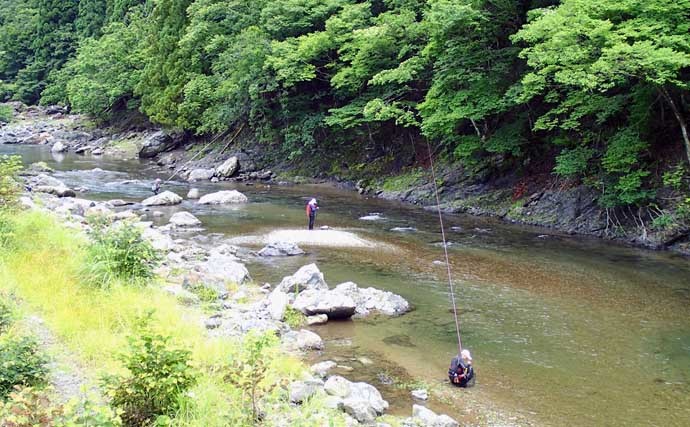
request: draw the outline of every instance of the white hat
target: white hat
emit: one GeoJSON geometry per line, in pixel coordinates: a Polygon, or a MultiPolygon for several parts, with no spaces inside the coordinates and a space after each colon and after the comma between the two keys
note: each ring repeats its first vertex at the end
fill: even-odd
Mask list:
{"type": "Polygon", "coordinates": [[[472,358],[469,350],[465,349],[463,349],[460,355],[463,360],[472,361],[472,358]]]}
{"type": "Polygon", "coordinates": [[[317,204],[317,200],[314,198],[312,198],[309,203],[310,204],[317,204]]]}

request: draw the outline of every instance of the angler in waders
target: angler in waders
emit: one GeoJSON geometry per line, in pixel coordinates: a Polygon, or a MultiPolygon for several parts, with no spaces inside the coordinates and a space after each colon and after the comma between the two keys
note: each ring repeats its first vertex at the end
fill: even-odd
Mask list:
{"type": "Polygon", "coordinates": [[[308,229],[313,231],[316,215],[319,208],[317,204],[317,200],[313,197],[308,203],[306,206],[306,214],[308,218],[308,229]]]}
{"type": "Polygon", "coordinates": [[[160,178],[157,178],[154,182],[151,188],[152,192],[156,195],[160,192],[162,181],[160,178]]]}
{"type": "Polygon", "coordinates": [[[472,358],[469,350],[463,349],[459,355],[452,359],[448,373],[451,383],[456,386],[461,387],[467,387],[473,385],[474,373],[472,365],[472,358]]]}

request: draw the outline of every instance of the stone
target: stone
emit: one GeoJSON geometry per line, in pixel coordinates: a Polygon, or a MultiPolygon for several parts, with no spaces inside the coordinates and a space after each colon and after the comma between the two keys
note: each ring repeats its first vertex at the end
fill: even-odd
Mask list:
{"type": "Polygon", "coordinates": [[[103,155],[104,151],[102,148],[95,148],[91,153],[92,155],[97,156],[103,155]]]}
{"type": "Polygon", "coordinates": [[[294,381],[289,386],[289,398],[292,403],[302,403],[316,394],[320,391],[323,391],[323,381],[316,379],[310,379],[312,380],[300,381],[294,381]]]}
{"type": "Polygon", "coordinates": [[[221,165],[217,167],[215,171],[215,175],[222,178],[229,178],[235,175],[240,169],[240,165],[238,157],[233,156],[228,159],[221,165]]]}
{"type": "Polygon", "coordinates": [[[169,151],[176,148],[178,141],[170,135],[161,130],[151,135],[144,141],[143,145],[138,154],[140,158],[153,158],[162,152],[169,151]]]}
{"type": "Polygon", "coordinates": [[[424,401],[428,400],[428,394],[427,390],[423,389],[416,389],[411,392],[412,397],[415,399],[424,401]]]}
{"type": "Polygon", "coordinates": [[[101,204],[91,207],[86,210],[85,215],[87,217],[96,217],[100,216],[104,217],[108,217],[114,214],[114,211],[111,210],[101,204]]]}
{"type": "Polygon", "coordinates": [[[360,423],[367,424],[373,423],[375,421],[377,414],[375,410],[365,401],[347,398],[343,400],[341,405],[343,410],[354,418],[360,423]]]}
{"type": "Polygon", "coordinates": [[[204,324],[207,329],[215,329],[220,327],[222,323],[222,319],[218,317],[212,317],[206,320],[205,320],[204,324]]]}
{"type": "Polygon", "coordinates": [[[312,289],[307,289],[298,295],[292,305],[292,307],[308,316],[323,314],[327,315],[329,319],[341,319],[348,318],[355,314],[356,305],[353,299],[346,295],[336,291],[312,289]]]}
{"type": "Polygon", "coordinates": [[[423,426],[428,427],[458,427],[459,423],[446,415],[438,415],[429,409],[423,406],[414,404],[413,407],[413,419],[423,426]]]}
{"type": "Polygon", "coordinates": [[[248,202],[248,198],[243,194],[235,190],[231,190],[227,191],[222,191],[205,195],[199,199],[198,203],[203,205],[208,204],[212,205],[219,204],[244,203],[248,202]]]}
{"type": "Polygon", "coordinates": [[[276,289],[269,295],[268,300],[269,305],[268,307],[271,318],[278,321],[282,321],[284,317],[288,304],[288,296],[284,291],[283,293],[280,289],[276,289]]]}
{"type": "Polygon", "coordinates": [[[62,153],[67,151],[68,147],[60,141],[57,141],[51,148],[51,152],[56,153],[62,153]]]}
{"type": "Polygon", "coordinates": [[[199,189],[195,188],[191,188],[187,194],[187,198],[190,199],[197,199],[200,197],[200,193],[199,189]]]}
{"type": "Polygon", "coordinates": [[[164,212],[158,211],[154,211],[150,214],[155,218],[159,218],[164,216],[165,215],[164,212]]]}
{"type": "Polygon", "coordinates": [[[300,268],[298,271],[291,276],[285,276],[277,287],[284,292],[289,293],[293,292],[298,293],[307,289],[316,289],[327,290],[328,286],[325,281],[323,273],[318,268],[315,264],[310,264],[300,268]]]}
{"type": "Polygon", "coordinates": [[[324,389],[327,394],[333,396],[344,398],[348,397],[351,392],[351,382],[341,376],[333,375],[327,379],[324,385],[324,389]]]}
{"type": "Polygon", "coordinates": [[[190,213],[186,212],[177,212],[172,215],[169,221],[172,224],[179,227],[193,227],[201,225],[202,223],[200,220],[190,213]]]}
{"type": "Polygon", "coordinates": [[[64,197],[76,197],[76,193],[71,189],[67,187],[63,186],[54,186],[38,185],[40,186],[33,187],[33,191],[50,194],[63,198],[64,197]]]}
{"type": "Polygon", "coordinates": [[[196,266],[196,270],[203,274],[203,282],[210,282],[223,287],[227,283],[232,283],[240,285],[245,283],[251,279],[247,268],[232,255],[224,255],[216,252],[212,252],[206,261],[196,266]]]}
{"type": "Polygon", "coordinates": [[[328,315],[324,314],[317,314],[319,315],[307,316],[306,321],[307,325],[312,326],[324,324],[328,322],[328,315]]]}
{"type": "Polygon", "coordinates": [[[132,204],[131,202],[127,202],[123,200],[119,199],[114,199],[107,202],[114,207],[119,207],[126,206],[132,204]]]}
{"type": "Polygon", "coordinates": [[[292,331],[288,332],[282,336],[283,345],[287,350],[292,351],[317,350],[322,350],[324,346],[323,341],[318,335],[310,331],[302,329],[298,331],[292,331]]]}
{"type": "Polygon", "coordinates": [[[368,221],[375,221],[382,220],[385,218],[384,217],[377,213],[373,213],[365,216],[360,217],[359,220],[368,221]]]}
{"type": "Polygon", "coordinates": [[[190,182],[201,181],[205,181],[210,180],[213,176],[215,172],[213,169],[194,169],[189,173],[188,180],[190,182]]]}
{"type": "Polygon", "coordinates": [[[368,403],[375,412],[379,415],[383,414],[387,410],[389,406],[388,402],[383,399],[379,391],[372,385],[362,382],[357,382],[355,383],[351,383],[350,388],[351,392],[346,400],[350,400],[350,399],[363,401],[368,403]]]}
{"type": "Polygon", "coordinates": [[[360,316],[365,316],[369,314],[373,311],[386,315],[395,316],[403,314],[411,310],[409,303],[399,295],[386,291],[379,290],[371,287],[367,288],[359,288],[354,282],[347,282],[337,286],[333,290],[348,296],[353,299],[356,305],[356,314],[360,316]]]}
{"type": "Polygon", "coordinates": [[[258,252],[259,256],[267,257],[290,256],[303,255],[305,252],[294,243],[286,242],[272,242],[258,252]]]}
{"type": "Polygon", "coordinates": [[[337,366],[336,362],[330,361],[325,361],[314,364],[310,367],[310,371],[315,375],[319,377],[324,378],[327,376],[329,371],[333,369],[337,366]]]}
{"type": "Polygon", "coordinates": [[[162,251],[169,251],[174,249],[176,245],[170,236],[164,234],[158,230],[153,228],[148,227],[143,229],[142,233],[142,237],[149,241],[155,249],[162,251]]]}
{"type": "Polygon", "coordinates": [[[153,196],[146,199],[140,203],[144,206],[152,206],[169,205],[173,205],[181,203],[183,199],[176,194],[170,191],[164,191],[164,192],[153,196]]]}

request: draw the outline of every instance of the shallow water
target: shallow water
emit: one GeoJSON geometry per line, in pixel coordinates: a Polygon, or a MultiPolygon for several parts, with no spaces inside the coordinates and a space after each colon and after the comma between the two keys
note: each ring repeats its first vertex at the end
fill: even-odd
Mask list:
{"type": "MultiPolygon", "coordinates": [[[[445,384],[445,370],[455,350],[455,335],[444,265],[433,264],[444,257],[435,214],[400,204],[361,197],[353,193],[317,186],[272,187],[206,183],[198,185],[202,193],[235,187],[249,196],[251,203],[245,206],[201,207],[187,201],[176,207],[156,208],[168,214],[183,209],[200,217],[207,231],[236,236],[263,234],[275,229],[306,226],[303,207],[309,197],[318,196],[321,209],[316,223],[354,232],[367,239],[386,243],[396,250],[303,247],[309,253],[303,257],[251,261],[249,267],[256,281],[275,283],[308,262],[317,262],[331,286],[348,280],[400,293],[416,307],[414,311],[400,318],[334,322],[314,329],[326,339],[326,352],[317,359],[336,358],[341,364],[356,368],[346,376],[372,382],[392,403],[392,413],[408,414],[412,402],[405,390],[380,383],[390,378],[398,382],[425,381],[432,390],[458,399],[431,405],[459,418],[468,419],[467,412],[486,406],[517,415],[517,424],[529,421],[539,425],[687,425],[690,415],[690,269],[688,258],[618,246],[593,239],[564,236],[543,229],[505,225],[493,220],[447,215],[449,250],[460,312],[464,346],[472,350],[478,375],[475,388],[455,391],[445,384]],[[384,218],[372,222],[358,218],[379,211],[384,218]],[[416,227],[416,232],[390,231],[395,227],[416,227]]],[[[149,195],[150,180],[158,176],[151,163],[69,155],[55,159],[46,147],[0,146],[0,153],[19,152],[27,162],[45,160],[69,186],[89,188],[84,197],[102,200],[119,198],[136,202],[149,195]]],[[[184,196],[190,186],[177,182],[167,188],[184,196]]]]}

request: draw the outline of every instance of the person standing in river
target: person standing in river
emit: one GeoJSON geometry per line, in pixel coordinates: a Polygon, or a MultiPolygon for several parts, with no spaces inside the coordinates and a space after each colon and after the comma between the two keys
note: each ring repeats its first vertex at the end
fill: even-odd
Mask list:
{"type": "Polygon", "coordinates": [[[317,204],[317,199],[313,198],[307,203],[306,208],[306,212],[308,219],[308,228],[309,230],[313,230],[314,225],[317,212],[319,208],[317,204]]]}
{"type": "Polygon", "coordinates": [[[160,192],[161,184],[162,182],[160,178],[157,178],[154,182],[151,189],[154,194],[156,195],[160,192]]]}

